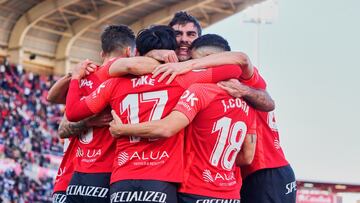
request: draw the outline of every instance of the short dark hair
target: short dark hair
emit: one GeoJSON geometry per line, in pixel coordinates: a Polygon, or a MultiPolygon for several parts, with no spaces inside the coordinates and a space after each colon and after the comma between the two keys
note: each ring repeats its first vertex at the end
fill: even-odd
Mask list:
{"type": "Polygon", "coordinates": [[[128,26],[124,25],[108,25],[104,30],[101,35],[101,43],[102,51],[107,54],[108,54],[114,51],[119,51],[127,47],[135,48],[135,37],[134,33],[128,26]]]}
{"type": "Polygon", "coordinates": [[[219,35],[213,34],[207,34],[200,37],[193,41],[192,46],[191,44],[191,49],[195,49],[206,46],[210,46],[220,48],[224,50],[225,51],[231,51],[231,49],[228,43],[228,41],[219,35]]]}
{"type": "Polygon", "coordinates": [[[180,11],[176,13],[172,19],[169,24],[170,28],[171,27],[177,24],[184,25],[188,23],[192,23],[194,24],[198,31],[198,36],[201,36],[202,30],[201,26],[198,20],[193,16],[189,14],[185,11],[180,11]]]}
{"type": "Polygon", "coordinates": [[[164,25],[156,25],[149,28],[144,29],[139,32],[136,39],[136,46],[138,51],[142,56],[146,54],[148,52],[152,50],[159,49],[175,50],[177,47],[176,37],[175,32],[171,27],[164,25]]]}

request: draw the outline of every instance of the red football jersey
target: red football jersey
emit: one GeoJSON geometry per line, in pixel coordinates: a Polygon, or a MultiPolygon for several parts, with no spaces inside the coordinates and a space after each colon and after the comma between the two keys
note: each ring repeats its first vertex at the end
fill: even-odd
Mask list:
{"type": "Polygon", "coordinates": [[[77,144],[78,140],[76,138],[72,137],[64,140],[64,155],[58,170],[54,185],[54,192],[65,191],[71,179],[74,169],[74,160],[77,148],[77,144]]]}
{"type": "MultiPolygon", "coordinates": [[[[115,139],[111,135],[108,129],[108,125],[104,127],[98,127],[90,128],[85,132],[81,134],[78,138],[78,145],[76,153],[76,158],[75,171],[86,173],[108,173],[112,171],[112,163],[115,156],[115,152],[116,144],[115,139]]],[[[76,90],[70,90],[73,91],[80,91],[81,95],[86,96],[92,92],[103,82],[110,78],[108,70],[111,65],[117,58],[112,58],[108,63],[104,65],[96,72],[87,76],[83,79],[80,80],[79,88],[76,90]]]]}
{"type": "MultiPolygon", "coordinates": [[[[90,111],[90,115],[99,112],[109,103],[120,117],[123,123],[136,123],[154,120],[159,120],[168,114],[176,104],[183,91],[193,83],[198,82],[216,82],[231,78],[238,78],[241,74],[241,69],[237,66],[227,65],[211,69],[207,69],[189,73],[179,76],[168,86],[163,82],[159,83],[157,78],[153,79],[150,75],[139,76],[141,77],[128,76],[121,78],[114,78],[107,81],[100,85],[98,89],[92,94],[85,98],[85,101],[79,101],[79,96],[69,97],[70,101],[66,102],[74,109],[82,109],[81,111],[75,112],[67,112],[67,116],[73,118],[82,119],[77,115],[88,116],[86,110],[90,111]]],[[[122,180],[133,179],[138,179],[157,180],[171,182],[181,182],[183,171],[183,130],[176,135],[167,139],[141,139],[138,137],[124,137],[117,140],[116,156],[114,160],[111,183],[122,180]]],[[[73,80],[70,85],[70,88],[76,88],[77,80],[73,80]]]]}
{"type": "Polygon", "coordinates": [[[235,163],[238,152],[240,151],[245,138],[246,134],[256,132],[256,117],[255,110],[249,106],[246,102],[239,98],[233,98],[215,84],[194,84],[184,92],[174,110],[179,111],[186,115],[191,123],[185,131],[186,136],[185,147],[185,161],[184,180],[181,184],[179,192],[225,199],[240,199],[240,189],[242,183],[239,170],[235,163]]]}
{"type": "MultiPolygon", "coordinates": [[[[248,175],[256,171],[267,168],[275,168],[284,166],[289,164],[286,159],[280,144],[279,134],[276,125],[274,114],[274,112],[267,112],[257,111],[257,142],[255,154],[254,159],[251,165],[246,166],[242,167],[242,177],[244,178],[248,175]]],[[[256,69],[252,78],[246,81],[242,81],[242,83],[251,86],[255,88],[264,89],[266,88],[266,84],[264,80],[260,75],[256,69]]]]}

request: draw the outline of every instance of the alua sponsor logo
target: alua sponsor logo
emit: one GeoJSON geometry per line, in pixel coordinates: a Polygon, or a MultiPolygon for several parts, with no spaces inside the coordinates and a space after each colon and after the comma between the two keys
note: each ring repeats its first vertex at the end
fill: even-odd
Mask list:
{"type": "Polygon", "coordinates": [[[224,173],[220,173],[216,172],[217,173],[213,175],[210,170],[206,169],[205,169],[202,174],[203,176],[203,180],[206,182],[215,182],[219,180],[224,181],[230,181],[235,180],[235,174],[233,172],[229,174],[224,173]]]}
{"type": "Polygon", "coordinates": [[[125,164],[128,160],[129,159],[129,155],[125,152],[121,152],[120,154],[119,152],[118,159],[118,165],[121,166],[125,164]]]}
{"type": "Polygon", "coordinates": [[[79,147],[78,146],[76,153],[76,157],[83,157],[84,155],[84,154],[83,150],[79,147]]]}
{"type": "Polygon", "coordinates": [[[213,178],[211,173],[210,170],[206,169],[203,171],[203,180],[206,182],[214,182],[214,178],[213,178]]]}
{"type": "Polygon", "coordinates": [[[274,145],[275,149],[279,150],[281,148],[280,141],[277,139],[274,140],[274,145]]]}
{"type": "Polygon", "coordinates": [[[77,148],[76,157],[92,158],[95,158],[99,156],[101,156],[102,152],[101,149],[87,149],[85,154],[84,151],[79,147],[77,148]]]}
{"type": "Polygon", "coordinates": [[[137,160],[148,161],[159,161],[165,159],[170,158],[169,154],[165,151],[151,151],[147,153],[143,152],[139,152],[135,151],[131,156],[126,152],[120,152],[118,156],[118,165],[120,166],[124,165],[127,161],[137,160]]]}
{"type": "Polygon", "coordinates": [[[67,187],[66,194],[66,195],[70,195],[87,196],[103,198],[106,198],[109,191],[109,189],[107,188],[93,186],[75,185],[70,185],[67,187]]]}
{"type": "Polygon", "coordinates": [[[165,193],[153,191],[120,191],[122,192],[118,192],[111,194],[110,198],[111,202],[153,202],[164,203],[166,202],[167,194],[165,193]]]}

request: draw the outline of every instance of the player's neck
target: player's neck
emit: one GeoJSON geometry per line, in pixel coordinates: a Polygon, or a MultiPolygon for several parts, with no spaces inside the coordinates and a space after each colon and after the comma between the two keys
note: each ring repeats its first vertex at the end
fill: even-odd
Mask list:
{"type": "Polygon", "coordinates": [[[103,65],[109,62],[109,60],[113,59],[111,58],[125,57],[127,57],[122,54],[119,55],[118,53],[116,54],[110,54],[105,57],[104,56],[103,65]]]}

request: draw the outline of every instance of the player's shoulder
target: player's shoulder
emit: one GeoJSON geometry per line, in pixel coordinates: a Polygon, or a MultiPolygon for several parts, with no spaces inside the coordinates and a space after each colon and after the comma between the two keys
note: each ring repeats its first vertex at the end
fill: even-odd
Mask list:
{"type": "Polygon", "coordinates": [[[175,78],[175,80],[179,79],[186,78],[186,79],[190,77],[196,77],[197,75],[201,76],[199,75],[208,74],[206,73],[211,72],[210,68],[204,68],[200,69],[195,69],[185,73],[183,75],[179,75],[179,76],[175,78]]]}
{"type": "Polygon", "coordinates": [[[113,77],[115,78],[110,78],[104,81],[103,83],[110,84],[114,84],[123,83],[127,81],[128,81],[126,77],[113,77]]]}
{"type": "Polygon", "coordinates": [[[113,57],[111,58],[107,61],[107,62],[102,65],[102,67],[108,67],[112,65],[115,61],[120,60],[124,57],[113,57]]]}
{"type": "Polygon", "coordinates": [[[84,77],[79,80],[80,86],[81,89],[85,89],[89,88],[91,90],[97,87],[98,83],[97,79],[96,79],[97,77],[92,74],[91,74],[89,75],[88,75],[84,77]]]}
{"type": "Polygon", "coordinates": [[[110,78],[108,79],[107,79],[103,81],[102,81],[98,84],[97,88],[104,89],[108,91],[112,91],[109,89],[114,89],[121,80],[121,78],[110,78]]]}
{"type": "Polygon", "coordinates": [[[227,93],[216,84],[210,83],[193,83],[195,84],[189,85],[191,86],[187,89],[191,91],[204,93],[206,95],[213,95],[211,96],[225,94],[227,93]]]}
{"type": "Polygon", "coordinates": [[[106,86],[109,86],[109,88],[116,92],[117,92],[118,96],[121,95],[129,93],[134,93],[139,92],[146,91],[150,89],[154,86],[155,80],[151,79],[151,75],[136,76],[132,75],[126,75],[124,76],[112,78],[108,80],[106,86]]]}
{"type": "Polygon", "coordinates": [[[191,84],[189,87],[190,90],[190,88],[193,89],[202,89],[207,90],[205,89],[211,90],[215,90],[219,87],[215,84],[211,83],[193,83],[195,84],[191,84]]]}
{"type": "Polygon", "coordinates": [[[94,83],[100,83],[107,79],[108,78],[110,78],[106,76],[108,75],[106,75],[108,70],[104,70],[106,69],[102,66],[98,66],[98,70],[97,71],[85,76],[81,79],[85,81],[90,81],[94,83]]]}
{"type": "Polygon", "coordinates": [[[250,78],[245,80],[243,79],[240,81],[244,84],[254,88],[261,89],[266,89],[267,84],[263,77],[261,76],[258,69],[254,66],[254,69],[253,74],[250,78]]]}
{"type": "Polygon", "coordinates": [[[116,61],[121,59],[123,57],[115,57],[111,58],[106,62],[101,65],[102,66],[97,66],[98,70],[94,73],[90,75],[93,75],[99,77],[100,79],[104,79],[104,78],[106,79],[112,77],[109,74],[109,70],[112,64],[116,61]]]}

